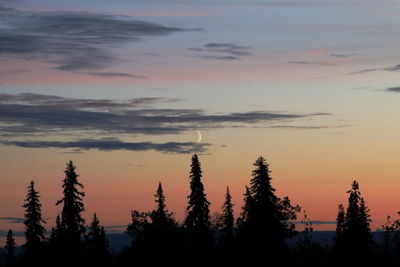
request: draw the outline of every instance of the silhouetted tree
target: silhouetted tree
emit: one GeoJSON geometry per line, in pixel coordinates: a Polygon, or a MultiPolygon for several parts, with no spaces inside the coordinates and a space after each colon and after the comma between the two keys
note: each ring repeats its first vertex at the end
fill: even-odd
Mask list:
{"type": "Polygon", "coordinates": [[[62,222],[61,224],[61,219],[59,213],[56,218],[56,223],[55,227],[52,228],[51,234],[49,239],[49,243],[51,248],[54,248],[60,245],[64,238],[63,236],[65,232],[64,229],[62,222]]]}
{"type": "Polygon", "coordinates": [[[225,201],[222,207],[223,224],[223,228],[222,230],[225,237],[229,240],[233,240],[234,230],[234,217],[233,210],[232,197],[230,193],[229,187],[227,187],[225,197],[225,201]]]}
{"type": "Polygon", "coordinates": [[[163,189],[161,183],[159,183],[155,196],[156,207],[149,215],[150,219],[149,232],[146,236],[147,236],[149,243],[150,251],[160,256],[158,257],[153,257],[152,262],[153,265],[159,265],[163,264],[168,265],[177,265],[177,260],[180,256],[180,246],[179,242],[181,242],[178,230],[178,226],[174,218],[173,213],[168,211],[166,204],[166,201],[163,189]]]}
{"type": "Polygon", "coordinates": [[[89,260],[88,258],[89,263],[95,266],[105,266],[109,263],[108,242],[106,238],[104,227],[100,223],[99,219],[97,217],[96,213],[94,213],[92,221],[88,228],[88,232],[85,238],[86,249],[87,249],[89,260]]]}
{"type": "Polygon", "coordinates": [[[369,210],[366,205],[364,200],[361,196],[359,189],[359,185],[357,181],[352,182],[351,189],[346,192],[349,194],[347,210],[345,214],[342,206],[339,206],[339,210],[337,218],[337,227],[336,248],[339,253],[338,257],[346,258],[354,262],[367,262],[372,248],[372,238],[370,232],[370,219],[369,210]]]}
{"type": "Polygon", "coordinates": [[[251,194],[250,190],[247,185],[245,188],[245,193],[243,194],[244,198],[244,204],[242,207],[242,211],[237,221],[237,224],[241,233],[245,232],[245,228],[249,227],[251,225],[252,221],[252,217],[248,215],[254,214],[254,209],[255,205],[254,204],[254,200],[251,194]]]}
{"type": "Polygon", "coordinates": [[[83,189],[83,185],[79,183],[77,179],[79,175],[75,172],[76,168],[72,161],[69,161],[65,170],[65,177],[63,183],[63,198],[56,203],[56,205],[63,204],[61,215],[61,222],[63,230],[65,234],[63,235],[65,244],[71,248],[77,249],[81,247],[81,239],[85,231],[85,222],[81,214],[84,210],[84,205],[82,199],[85,195],[83,192],[79,191],[78,187],[83,189]]]}
{"type": "MultiPolygon", "coordinates": [[[[383,239],[381,255],[380,255],[383,260],[383,264],[387,266],[392,266],[389,264],[397,265],[400,260],[400,219],[397,219],[391,222],[391,217],[387,216],[386,222],[382,226],[382,237],[383,239]]],[[[400,212],[397,213],[400,215],[400,212]]]]}
{"type": "Polygon", "coordinates": [[[222,214],[220,215],[218,214],[216,219],[218,225],[217,227],[219,239],[218,237],[217,249],[221,259],[225,264],[229,264],[233,263],[233,259],[232,259],[235,242],[234,216],[233,211],[232,197],[230,193],[229,187],[227,187],[225,196],[225,200],[222,209],[222,214]]]}
{"type": "Polygon", "coordinates": [[[45,229],[41,224],[46,222],[42,219],[41,210],[41,205],[39,199],[39,193],[35,189],[35,185],[33,180],[28,187],[28,191],[27,196],[25,202],[26,202],[23,206],[25,209],[25,220],[24,222],[26,231],[25,232],[26,242],[24,246],[25,250],[25,256],[27,260],[32,261],[37,259],[43,248],[43,244],[45,240],[45,229]]]}
{"type": "Polygon", "coordinates": [[[335,245],[335,249],[339,255],[340,253],[341,255],[343,248],[344,250],[344,245],[345,239],[344,241],[345,229],[345,216],[344,206],[341,204],[339,204],[338,209],[338,211],[336,219],[336,234],[335,241],[336,241],[335,245]]]}
{"type": "Polygon", "coordinates": [[[303,230],[297,234],[296,239],[296,245],[293,251],[294,256],[291,260],[293,265],[300,266],[325,266],[322,261],[323,255],[323,251],[321,245],[313,240],[313,231],[314,233],[313,225],[306,212],[303,210],[303,218],[300,220],[303,226],[303,230]]]}
{"type": "Polygon", "coordinates": [[[14,237],[13,231],[10,229],[9,229],[7,234],[5,246],[6,252],[6,261],[8,266],[14,266],[15,264],[15,247],[16,243],[14,237]]]}
{"type": "Polygon", "coordinates": [[[161,182],[160,182],[157,189],[155,196],[154,194],[156,205],[156,209],[152,211],[150,215],[152,222],[153,226],[162,227],[166,225],[167,224],[174,223],[173,214],[168,212],[167,207],[166,209],[165,197],[162,186],[161,182]]]}
{"type": "Polygon", "coordinates": [[[146,212],[141,212],[136,210],[132,210],[131,213],[131,223],[128,225],[127,230],[127,234],[131,237],[134,244],[139,244],[137,243],[143,242],[144,238],[145,229],[148,227],[149,223],[149,214],[146,212]]]}
{"type": "Polygon", "coordinates": [[[268,253],[270,262],[277,263],[278,259],[282,260],[281,256],[289,251],[284,241],[286,237],[290,237],[294,232],[295,224],[288,222],[297,218],[296,213],[300,211],[300,206],[292,206],[288,197],[280,198],[275,195],[275,189],[272,187],[269,166],[266,162],[265,158],[259,157],[254,164],[255,168],[252,173],[252,177],[249,190],[245,193],[245,204],[242,214],[241,225],[239,228],[239,232],[242,245],[247,252],[247,258],[250,254],[258,256],[251,258],[255,261],[260,260],[261,255],[268,253]]]}
{"type": "Polygon", "coordinates": [[[209,210],[209,206],[210,204],[206,197],[203,184],[201,180],[202,176],[202,171],[198,157],[195,153],[192,157],[190,176],[190,186],[191,192],[188,199],[187,215],[184,222],[184,227],[188,235],[189,241],[189,246],[192,250],[188,253],[192,253],[194,258],[206,258],[212,244],[212,239],[210,229],[211,224],[209,210]]]}

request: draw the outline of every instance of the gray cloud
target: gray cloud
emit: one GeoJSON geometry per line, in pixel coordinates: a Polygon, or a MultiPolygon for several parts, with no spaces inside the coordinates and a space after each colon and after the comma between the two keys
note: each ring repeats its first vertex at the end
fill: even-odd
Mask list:
{"type": "Polygon", "coordinates": [[[330,126],[326,125],[308,126],[288,125],[275,125],[268,127],[270,128],[285,129],[304,130],[311,130],[324,129],[337,128],[341,128],[350,127],[354,125],[348,124],[343,124],[345,125],[340,125],[330,126]]]}
{"type": "Polygon", "coordinates": [[[206,149],[210,144],[205,143],[183,142],[151,143],[153,142],[125,142],[115,138],[107,138],[103,139],[84,139],[76,141],[25,141],[0,141],[0,144],[7,145],[12,145],[27,148],[53,148],[68,149],[72,148],[76,149],[85,150],[113,151],[117,150],[140,151],[148,151],[152,150],[160,152],[185,154],[192,153],[201,153],[206,151],[206,149]]]}
{"type": "Polygon", "coordinates": [[[199,48],[188,48],[189,50],[197,52],[206,53],[206,55],[197,56],[200,58],[206,59],[223,60],[238,60],[243,56],[248,56],[252,54],[248,51],[249,47],[239,45],[232,43],[206,43],[203,47],[199,48]]]}
{"type": "Polygon", "coordinates": [[[14,217],[0,217],[1,222],[2,221],[5,221],[9,223],[14,223],[16,224],[23,223],[25,219],[24,218],[14,217]]]}
{"type": "Polygon", "coordinates": [[[400,64],[396,65],[387,67],[375,68],[370,68],[361,70],[354,72],[348,73],[351,75],[357,74],[361,74],[370,72],[381,71],[388,71],[393,72],[400,71],[400,64]]]}
{"type": "Polygon", "coordinates": [[[71,71],[104,68],[116,60],[110,52],[111,48],[128,41],[136,41],[146,36],[156,36],[165,35],[184,30],[180,28],[170,27],[155,23],[127,19],[108,15],[80,12],[37,12],[25,11],[9,8],[0,8],[0,52],[0,56],[7,57],[21,57],[27,59],[38,59],[56,64],[55,69],[66,71],[71,71]]]}
{"type": "Polygon", "coordinates": [[[389,87],[391,88],[387,88],[386,91],[391,92],[393,92],[400,93],[400,87],[389,87]]]}
{"type": "Polygon", "coordinates": [[[390,71],[400,71],[400,64],[392,66],[384,68],[383,69],[383,70],[390,71]]]}
{"type": "Polygon", "coordinates": [[[231,56],[215,56],[210,55],[206,56],[198,56],[199,58],[208,59],[225,60],[237,60],[241,59],[239,57],[231,56]]]}
{"type": "Polygon", "coordinates": [[[86,72],[82,74],[85,74],[100,77],[123,77],[137,79],[145,79],[146,77],[144,76],[131,74],[127,73],[123,73],[107,72],[86,72]]]}
{"type": "Polygon", "coordinates": [[[136,108],[141,106],[154,104],[162,102],[179,101],[179,99],[169,99],[157,97],[138,98],[122,100],[123,101],[104,99],[78,99],[68,98],[52,95],[46,95],[31,93],[23,93],[15,95],[7,94],[0,94],[0,104],[5,105],[17,105],[31,107],[41,106],[42,108],[47,107],[52,107],[60,109],[100,109],[104,111],[108,111],[111,109],[129,109],[136,108]]]}
{"type": "Polygon", "coordinates": [[[245,46],[243,46],[237,45],[233,43],[209,43],[203,46],[209,51],[220,52],[230,54],[236,56],[242,56],[251,55],[251,53],[247,51],[249,48],[245,46]]]}
{"type": "MultiPolygon", "coordinates": [[[[325,116],[331,114],[323,113],[300,114],[283,112],[258,111],[209,114],[200,109],[166,109],[152,107],[165,103],[179,101],[179,99],[159,98],[140,98],[121,100],[97,99],[78,99],[68,98],[52,95],[30,94],[0,94],[0,138],[0,143],[4,145],[11,145],[30,148],[49,148],[72,149],[66,153],[76,153],[93,149],[104,151],[118,150],[146,151],[151,150],[170,153],[181,153],[204,152],[211,146],[207,143],[179,142],[154,143],[150,142],[127,142],[120,139],[112,138],[101,139],[102,136],[114,136],[138,134],[147,135],[156,135],[177,134],[199,129],[203,130],[225,128],[274,126],[273,123],[285,123],[285,127],[289,128],[292,121],[302,120],[317,116],[325,116]],[[61,134],[68,140],[58,141],[48,141],[53,136],[58,138],[61,134]],[[93,138],[94,135],[100,139],[93,138]]],[[[313,130],[319,127],[310,126],[313,130]]]]}
{"type": "Polygon", "coordinates": [[[195,109],[166,109],[144,108],[142,107],[169,101],[180,101],[176,99],[152,98],[145,98],[129,99],[125,101],[63,98],[58,96],[33,94],[22,94],[16,95],[0,94],[0,133],[5,134],[24,135],[45,133],[47,134],[61,132],[65,134],[82,131],[101,132],[107,134],[129,133],[148,134],[175,134],[190,130],[202,128],[215,128],[239,126],[245,126],[250,124],[288,121],[315,116],[328,115],[323,113],[301,114],[261,111],[220,114],[206,114],[203,110],[195,109]]]}
{"type": "Polygon", "coordinates": [[[348,58],[356,55],[355,53],[349,54],[342,54],[332,53],[330,54],[329,55],[329,56],[339,58],[348,58]]]}
{"type": "Polygon", "coordinates": [[[325,62],[321,61],[322,62],[314,61],[288,61],[287,63],[293,64],[310,65],[324,65],[328,66],[332,65],[336,65],[336,63],[329,62],[325,62]]]}

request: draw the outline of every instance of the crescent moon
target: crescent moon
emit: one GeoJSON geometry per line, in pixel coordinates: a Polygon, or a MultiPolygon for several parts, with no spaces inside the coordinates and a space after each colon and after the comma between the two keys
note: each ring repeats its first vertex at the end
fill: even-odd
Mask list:
{"type": "Polygon", "coordinates": [[[200,131],[196,131],[198,135],[198,141],[197,139],[196,143],[200,143],[202,139],[202,136],[200,131]]]}

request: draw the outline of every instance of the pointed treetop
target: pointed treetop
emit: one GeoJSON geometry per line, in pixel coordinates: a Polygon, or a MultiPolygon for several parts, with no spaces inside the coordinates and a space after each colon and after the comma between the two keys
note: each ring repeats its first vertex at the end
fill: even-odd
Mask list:
{"type": "Polygon", "coordinates": [[[166,210],[165,197],[162,186],[161,182],[159,182],[159,184],[155,196],[154,194],[155,200],[155,201],[157,204],[157,211],[160,216],[166,215],[166,210]]]}
{"type": "Polygon", "coordinates": [[[191,166],[191,171],[190,178],[196,178],[200,179],[202,176],[202,174],[201,165],[197,155],[195,153],[192,157],[191,166]]]}
{"type": "Polygon", "coordinates": [[[16,243],[14,238],[14,234],[11,228],[10,230],[9,228],[6,239],[5,247],[7,250],[8,257],[9,256],[13,256],[16,243]]]}
{"type": "Polygon", "coordinates": [[[223,217],[224,231],[230,234],[233,234],[234,219],[233,210],[232,197],[230,193],[229,186],[227,186],[225,197],[225,201],[222,207],[223,213],[223,217]]]}
{"type": "Polygon", "coordinates": [[[47,223],[42,219],[41,210],[41,204],[39,200],[39,193],[35,189],[35,185],[34,181],[31,181],[28,187],[27,197],[26,197],[24,206],[25,210],[25,218],[24,223],[26,231],[25,232],[26,242],[25,244],[26,254],[33,255],[42,244],[45,239],[45,229],[42,225],[42,223],[47,223]]]}

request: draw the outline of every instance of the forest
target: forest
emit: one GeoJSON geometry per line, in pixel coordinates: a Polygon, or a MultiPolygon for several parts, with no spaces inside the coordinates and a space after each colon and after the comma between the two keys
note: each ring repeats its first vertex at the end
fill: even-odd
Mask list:
{"type": "Polygon", "coordinates": [[[379,242],[372,236],[370,211],[360,191],[358,182],[354,181],[347,192],[348,196],[348,203],[338,205],[335,237],[332,244],[320,244],[313,239],[313,225],[299,205],[294,205],[287,196],[281,197],[277,196],[271,180],[269,165],[264,157],[260,157],[255,161],[249,184],[245,189],[240,216],[235,219],[232,199],[228,186],[225,193],[225,201],[216,219],[210,215],[210,203],[207,199],[202,179],[202,170],[198,155],[192,155],[189,179],[190,187],[185,218],[181,223],[174,217],[174,213],[168,210],[166,198],[161,182],[155,192],[155,208],[151,211],[131,210],[131,221],[125,230],[131,240],[130,245],[117,252],[110,250],[105,229],[95,212],[88,225],[83,217],[85,211],[83,185],[79,182],[76,167],[72,161],[67,162],[62,188],[64,193],[57,203],[61,210],[52,229],[45,229],[39,193],[33,180],[29,185],[23,207],[25,211],[25,242],[20,253],[16,253],[16,244],[12,228],[8,232],[0,262],[1,266],[188,266],[342,266],[347,265],[362,266],[400,266],[400,219],[392,220],[389,216],[380,233],[382,237],[379,242]],[[298,221],[303,223],[301,230],[295,229],[298,221]]]}

